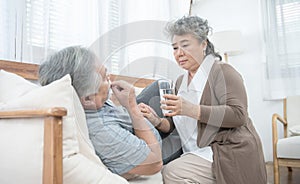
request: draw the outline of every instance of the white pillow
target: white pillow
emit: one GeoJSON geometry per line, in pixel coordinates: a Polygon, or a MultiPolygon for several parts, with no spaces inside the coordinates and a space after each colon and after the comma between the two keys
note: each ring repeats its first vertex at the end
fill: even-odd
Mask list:
{"type": "Polygon", "coordinates": [[[28,119],[0,119],[0,143],[1,147],[0,156],[0,171],[1,175],[0,179],[0,183],[8,184],[9,183],[42,183],[42,179],[43,155],[43,123],[41,123],[42,119],[40,118],[32,118],[28,119]]]}
{"type": "Polygon", "coordinates": [[[135,91],[135,95],[137,96],[142,92],[144,88],[138,87],[134,87],[135,91]]]}
{"type": "Polygon", "coordinates": [[[295,125],[297,126],[293,126],[289,128],[289,130],[291,134],[291,136],[300,136],[300,125],[295,125]]]}
{"type": "Polygon", "coordinates": [[[17,75],[13,73],[7,72],[3,70],[0,70],[0,87],[1,92],[0,97],[0,102],[5,102],[10,101],[15,98],[24,94],[33,89],[38,88],[38,86],[17,75]]]}
{"type": "Polygon", "coordinates": [[[71,81],[70,76],[66,76],[61,79],[54,82],[46,86],[42,87],[35,86],[33,89],[29,90],[27,89],[29,81],[24,81],[22,86],[26,86],[26,90],[24,94],[20,92],[24,89],[20,89],[19,85],[19,79],[14,88],[13,84],[16,78],[15,77],[11,80],[10,84],[10,88],[0,86],[1,88],[1,94],[7,94],[11,91],[18,91],[22,95],[9,98],[9,100],[6,100],[5,108],[6,110],[13,109],[34,109],[56,107],[65,107],[68,111],[67,115],[63,119],[63,157],[66,157],[75,154],[79,152],[79,147],[77,139],[76,122],[76,117],[74,109],[75,104],[74,104],[72,99],[76,97],[76,93],[71,85],[71,81]]]}
{"type": "MultiPolygon", "coordinates": [[[[75,184],[88,183],[104,183],[101,181],[107,181],[107,179],[113,183],[128,183],[124,179],[108,171],[96,154],[92,145],[88,137],[88,131],[85,118],[85,115],[79,99],[74,89],[71,84],[71,77],[68,75],[59,80],[53,82],[46,86],[40,87],[14,74],[2,71],[0,71],[0,98],[2,102],[0,110],[19,109],[35,109],[53,107],[65,107],[69,113],[63,119],[63,175],[65,183],[75,184]],[[83,177],[82,174],[87,168],[99,172],[87,172],[83,177]],[[9,88],[5,87],[9,84],[9,88]],[[74,160],[76,160],[76,164],[74,164],[74,160]]],[[[15,135],[16,139],[21,138],[28,135],[19,134],[15,135]]],[[[29,154],[34,154],[35,151],[30,149],[25,151],[29,154]]],[[[11,165],[15,164],[13,159],[11,165]]]]}

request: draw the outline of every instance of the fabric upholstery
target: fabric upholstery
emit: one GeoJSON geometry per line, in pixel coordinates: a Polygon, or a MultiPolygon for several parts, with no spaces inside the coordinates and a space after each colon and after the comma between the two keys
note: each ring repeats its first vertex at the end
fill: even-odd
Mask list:
{"type": "MultiPolygon", "coordinates": [[[[4,71],[0,71],[0,110],[35,109],[53,107],[65,107],[69,113],[63,119],[63,179],[65,184],[80,184],[84,183],[89,184],[112,183],[128,183],[126,180],[110,172],[96,155],[93,147],[88,137],[87,127],[84,112],[77,95],[71,84],[71,79],[69,75],[46,86],[41,87],[30,82],[16,75],[4,71]]],[[[10,126],[10,129],[5,129],[7,134],[0,134],[2,140],[6,140],[6,146],[14,148],[12,152],[18,160],[13,158],[8,161],[10,165],[4,165],[0,164],[0,169],[1,175],[5,173],[21,178],[18,183],[24,183],[24,181],[31,183],[42,183],[24,179],[27,177],[40,181],[42,175],[28,168],[31,162],[37,162],[39,166],[34,166],[41,171],[42,158],[36,157],[31,157],[30,161],[26,155],[35,155],[38,150],[42,151],[42,143],[34,143],[35,139],[27,145],[35,144],[21,148],[10,144],[17,143],[25,137],[27,138],[27,132],[22,130],[15,134],[15,129],[24,126],[23,124],[11,125],[8,121],[16,122],[16,120],[0,120],[6,126],[10,126]],[[8,134],[15,135],[8,138],[8,134]],[[35,146],[39,149],[30,149],[35,146]],[[5,168],[10,167],[12,170],[5,168]],[[23,162],[21,166],[19,162],[23,162]],[[29,165],[25,163],[30,162],[29,165]]],[[[44,131],[40,129],[34,129],[30,126],[28,127],[30,134],[40,134],[44,131]]],[[[0,158],[2,162],[6,156],[12,153],[8,152],[1,152],[0,158]]],[[[37,120],[27,119],[21,119],[20,121],[32,122],[31,124],[42,124],[34,122],[37,120]]],[[[8,183],[3,181],[1,176],[0,183],[8,183]]]]}
{"type": "Polygon", "coordinates": [[[292,136],[294,137],[290,137],[283,139],[279,139],[277,145],[277,157],[280,158],[285,158],[300,159],[300,136],[292,136]]]}
{"type": "Polygon", "coordinates": [[[293,126],[289,128],[290,135],[293,136],[300,136],[300,125],[295,125],[297,126],[293,126]]]}

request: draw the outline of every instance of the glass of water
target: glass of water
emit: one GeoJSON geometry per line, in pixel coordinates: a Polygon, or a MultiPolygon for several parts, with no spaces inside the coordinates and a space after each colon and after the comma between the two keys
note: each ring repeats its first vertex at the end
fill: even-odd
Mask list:
{"type": "MultiPolygon", "coordinates": [[[[160,99],[163,100],[167,100],[162,96],[165,94],[175,94],[172,80],[165,79],[162,79],[158,80],[159,91],[160,95],[160,99]]],[[[167,110],[162,109],[163,114],[170,112],[171,111],[167,110]]],[[[163,104],[164,106],[166,105],[164,104],[163,104]]]]}

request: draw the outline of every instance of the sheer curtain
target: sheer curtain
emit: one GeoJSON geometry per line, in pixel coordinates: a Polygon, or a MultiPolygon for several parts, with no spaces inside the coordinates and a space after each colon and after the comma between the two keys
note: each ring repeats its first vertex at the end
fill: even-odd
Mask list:
{"type": "Polygon", "coordinates": [[[262,0],[262,12],[264,20],[264,27],[266,52],[265,75],[265,85],[264,94],[267,99],[278,99],[293,95],[300,95],[300,51],[299,47],[300,37],[300,0],[262,0]]]}
{"type": "Polygon", "coordinates": [[[163,27],[167,21],[174,20],[188,14],[189,6],[189,1],[175,0],[150,0],[128,0],[124,1],[120,0],[104,0],[99,3],[99,12],[101,12],[100,25],[107,25],[100,28],[100,42],[105,42],[101,48],[97,48],[100,56],[106,63],[107,67],[111,73],[124,75],[128,76],[150,78],[168,78],[175,79],[180,71],[177,65],[174,61],[172,53],[172,49],[169,40],[163,34],[164,30],[163,27]],[[106,52],[109,54],[102,54],[106,52]]]}
{"type": "Polygon", "coordinates": [[[17,30],[18,30],[16,26],[21,21],[17,21],[17,12],[18,6],[14,5],[17,4],[17,0],[0,0],[0,59],[7,59],[14,60],[16,56],[16,48],[17,30]]]}
{"type": "Polygon", "coordinates": [[[0,39],[0,58],[30,63],[40,63],[50,53],[71,45],[79,45],[88,46],[99,36],[98,11],[97,0],[91,0],[87,1],[81,0],[0,0],[0,10],[1,14],[0,31],[1,34],[0,39]]]}
{"type": "Polygon", "coordinates": [[[176,73],[181,71],[173,59],[172,50],[169,39],[163,34],[164,30],[164,26],[167,21],[174,20],[188,14],[189,8],[189,0],[125,0],[47,0],[0,0],[0,59],[6,59],[40,64],[47,55],[62,48],[73,45],[81,45],[93,48],[94,43],[101,42],[102,47],[96,52],[105,63],[111,73],[137,77],[158,78],[164,77],[174,79],[179,75],[176,73]]]}

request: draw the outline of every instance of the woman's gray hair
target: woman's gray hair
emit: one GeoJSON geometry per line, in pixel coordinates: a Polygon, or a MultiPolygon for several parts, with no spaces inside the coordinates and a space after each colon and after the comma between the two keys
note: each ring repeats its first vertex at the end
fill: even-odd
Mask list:
{"type": "Polygon", "coordinates": [[[212,54],[213,55],[221,60],[222,58],[219,54],[215,52],[213,44],[209,41],[208,36],[208,35],[212,30],[212,29],[208,24],[207,20],[201,18],[197,16],[185,16],[173,22],[169,22],[166,26],[165,29],[168,35],[173,39],[174,35],[182,35],[189,34],[193,35],[196,39],[198,39],[200,43],[205,40],[207,41],[206,55],[212,54]]]}
{"type": "Polygon", "coordinates": [[[98,93],[99,88],[102,80],[100,75],[97,71],[95,66],[100,65],[94,53],[85,48],[78,46],[74,46],[72,47],[68,47],[57,52],[50,56],[40,65],[39,72],[39,81],[41,85],[46,85],[54,81],[59,79],[68,74],[70,74],[72,80],[72,84],[76,91],[79,97],[85,97],[91,94],[98,93]]]}

